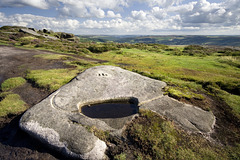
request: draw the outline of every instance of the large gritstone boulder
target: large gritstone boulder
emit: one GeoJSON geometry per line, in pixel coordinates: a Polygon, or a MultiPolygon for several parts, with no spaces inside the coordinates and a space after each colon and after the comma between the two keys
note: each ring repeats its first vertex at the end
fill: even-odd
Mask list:
{"type": "Polygon", "coordinates": [[[69,83],[65,85],[45,99],[27,111],[22,117],[20,121],[20,127],[29,134],[44,143],[49,147],[67,156],[82,159],[104,159],[107,145],[88,130],[89,126],[94,126],[98,129],[112,133],[119,133],[127,122],[131,121],[133,117],[137,114],[138,108],[142,108],[151,110],[161,115],[168,117],[185,129],[190,131],[207,133],[212,131],[215,120],[214,115],[210,112],[205,111],[195,106],[185,104],[164,95],[162,90],[167,83],[145,77],[140,75],[114,66],[98,66],[88,69],[80,74],[69,83]],[[106,103],[124,102],[130,103],[129,107],[138,106],[132,109],[135,111],[128,114],[119,114],[126,108],[117,105],[113,108],[95,107],[99,110],[89,112],[90,117],[83,112],[93,105],[108,102],[106,103]],[[98,115],[98,112],[102,112],[107,115],[98,115]],[[113,112],[115,116],[110,116],[113,112]]]}

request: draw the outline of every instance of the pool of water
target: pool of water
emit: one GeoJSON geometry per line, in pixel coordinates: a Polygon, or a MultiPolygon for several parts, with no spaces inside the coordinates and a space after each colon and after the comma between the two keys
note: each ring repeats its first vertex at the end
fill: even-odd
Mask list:
{"type": "Polygon", "coordinates": [[[4,78],[1,74],[0,77],[0,86],[3,81],[4,78]]]}
{"type": "Polygon", "coordinates": [[[138,113],[139,108],[137,104],[125,102],[116,102],[112,103],[105,103],[89,105],[83,106],[81,109],[81,113],[91,118],[121,118],[133,115],[137,113],[138,113]]]}

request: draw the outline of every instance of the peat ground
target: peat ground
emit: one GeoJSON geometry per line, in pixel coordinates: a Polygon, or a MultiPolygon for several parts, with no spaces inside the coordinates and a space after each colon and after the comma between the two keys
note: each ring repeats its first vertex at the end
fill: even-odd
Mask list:
{"type": "MultiPolygon", "coordinates": [[[[18,124],[21,117],[22,113],[18,115],[9,115],[4,117],[0,117],[0,159],[3,160],[10,159],[8,160],[17,159],[21,160],[24,159],[40,159],[44,160],[65,159],[57,154],[47,149],[40,143],[33,139],[28,135],[19,129],[18,124]]],[[[66,65],[61,59],[57,60],[48,60],[40,58],[34,57],[35,55],[42,54],[59,54],[54,52],[44,51],[23,49],[7,46],[0,46],[0,85],[5,80],[9,78],[19,76],[24,77],[27,70],[43,69],[46,70],[50,69],[71,68],[75,66],[66,65]]],[[[12,91],[13,92],[20,95],[21,99],[26,102],[29,108],[33,106],[39,102],[50,94],[52,94],[49,91],[42,88],[39,88],[27,81],[24,85],[17,88],[12,91]]],[[[74,55],[67,54],[68,56],[72,56],[75,58],[87,60],[92,61],[97,61],[97,60],[74,55]]]]}
{"type": "MultiPolygon", "coordinates": [[[[20,113],[17,115],[9,115],[5,117],[0,117],[0,159],[4,160],[9,159],[41,159],[48,160],[61,159],[65,159],[62,156],[46,148],[40,143],[33,139],[28,135],[19,129],[18,125],[20,117],[24,113],[20,113]]],[[[55,52],[46,51],[22,49],[8,46],[0,46],[0,85],[5,80],[9,78],[19,76],[24,77],[28,70],[41,69],[47,70],[48,69],[70,68],[75,67],[65,64],[62,59],[54,60],[48,60],[40,58],[34,57],[35,55],[42,54],[60,54],[55,52]]],[[[230,145],[236,142],[240,142],[240,129],[238,121],[236,121],[226,112],[228,108],[226,108],[227,105],[223,103],[214,97],[207,96],[205,100],[201,101],[192,99],[191,100],[181,99],[180,100],[186,103],[188,103],[204,108],[205,106],[209,106],[211,110],[212,110],[216,117],[216,124],[214,133],[210,136],[215,140],[225,145],[230,145]]],[[[13,92],[20,95],[22,99],[27,103],[29,108],[36,104],[52,93],[42,88],[39,88],[30,82],[24,83],[24,85],[13,90],[13,92]]],[[[83,59],[89,61],[96,61],[100,63],[104,61],[73,55],[67,54],[67,56],[71,56],[75,59],[83,59]]],[[[121,151],[128,149],[119,145],[121,151]]],[[[131,145],[130,148],[131,151],[131,145]]]]}

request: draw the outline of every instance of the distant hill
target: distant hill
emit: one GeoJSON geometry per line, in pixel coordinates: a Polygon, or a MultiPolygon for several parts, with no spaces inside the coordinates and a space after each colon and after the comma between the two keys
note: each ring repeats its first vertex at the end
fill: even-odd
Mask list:
{"type": "Polygon", "coordinates": [[[207,45],[228,46],[240,46],[240,36],[210,36],[190,35],[182,35],[152,36],[144,36],[124,35],[116,36],[112,35],[112,36],[105,35],[101,36],[93,35],[87,35],[83,36],[77,36],[81,39],[86,41],[99,42],[105,42],[110,41],[122,43],[153,43],[171,45],[207,45]]]}

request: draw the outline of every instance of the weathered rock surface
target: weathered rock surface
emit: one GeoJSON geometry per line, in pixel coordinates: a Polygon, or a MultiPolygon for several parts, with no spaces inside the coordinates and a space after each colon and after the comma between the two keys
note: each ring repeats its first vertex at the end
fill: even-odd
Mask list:
{"type": "Polygon", "coordinates": [[[40,36],[50,39],[57,40],[58,38],[48,35],[44,35],[37,33],[35,29],[33,28],[28,28],[30,29],[24,28],[22,28],[18,31],[21,32],[26,33],[36,36],[40,36]]]}
{"type": "Polygon", "coordinates": [[[167,96],[164,96],[162,90],[166,85],[164,82],[154,80],[120,68],[111,66],[100,66],[91,68],[80,74],[68,84],[62,87],[47,98],[27,111],[22,117],[20,121],[20,127],[29,134],[38,139],[52,148],[70,157],[85,159],[103,159],[105,155],[104,153],[107,148],[106,144],[91,133],[86,128],[86,126],[95,126],[99,129],[103,130],[107,130],[113,133],[118,133],[126,122],[131,120],[134,115],[122,118],[112,119],[95,119],[87,117],[79,112],[82,106],[116,99],[137,100],[138,104],[140,108],[149,109],[170,118],[187,130],[207,133],[212,131],[215,121],[215,117],[211,112],[207,112],[197,107],[179,102],[167,96]]]}
{"type": "Polygon", "coordinates": [[[31,29],[23,28],[18,31],[20,32],[26,33],[36,36],[42,36],[39,34],[35,31],[31,29]]]}

